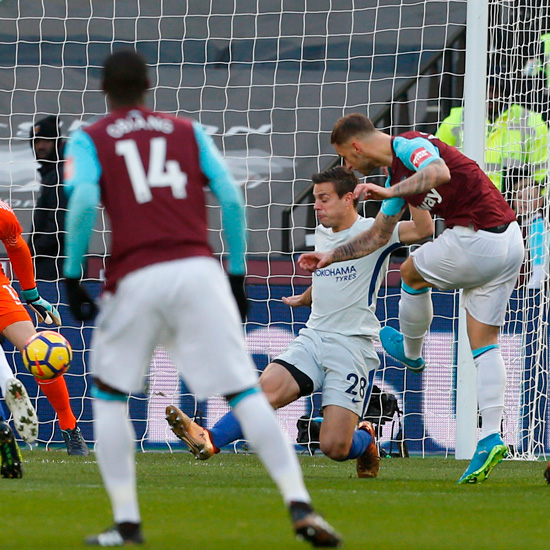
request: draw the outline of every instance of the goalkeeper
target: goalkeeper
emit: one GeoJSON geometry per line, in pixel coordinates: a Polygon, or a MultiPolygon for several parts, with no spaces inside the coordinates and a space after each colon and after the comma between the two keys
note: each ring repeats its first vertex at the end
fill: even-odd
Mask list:
{"type": "MultiPolygon", "coordinates": [[[[387,353],[415,372],[421,372],[425,365],[422,355],[422,345],[433,316],[430,288],[449,289],[463,288],[462,300],[466,311],[468,336],[477,372],[477,393],[479,409],[482,419],[482,430],[475,454],[458,483],[473,483],[484,480],[508,452],[500,434],[504,405],[506,373],[498,342],[500,328],[504,322],[508,301],[516,283],[524,256],[523,240],[515,215],[500,193],[475,162],[433,136],[418,132],[407,132],[394,138],[376,129],[370,119],[360,114],[351,114],[338,120],[331,135],[331,142],[348,167],[366,175],[377,167],[390,167],[389,187],[383,188],[370,184],[361,184],[356,191],[357,195],[363,193],[367,199],[401,198],[410,205],[429,211],[445,220],[447,229],[432,242],[422,245],[402,264],[401,273],[403,279],[399,308],[400,332],[386,325],[380,333],[382,344],[387,353]]],[[[334,263],[371,254],[387,243],[402,213],[397,207],[393,212],[380,212],[370,229],[361,233],[351,241],[328,252],[315,252],[302,255],[299,260],[300,266],[312,272],[334,263]]]]}
{"type": "MultiPolygon", "coordinates": [[[[388,236],[388,242],[371,255],[343,263],[336,268],[320,269],[313,274],[312,285],[302,294],[282,299],[290,307],[311,306],[311,313],[306,325],[284,353],[267,366],[259,380],[272,406],[277,409],[316,391],[322,391],[323,420],[320,433],[320,447],[324,454],[337,461],[356,459],[357,476],[361,478],[375,478],[379,470],[379,456],[371,423],[362,421],[379,361],[374,345],[380,326],[375,314],[377,296],[380,285],[386,274],[390,253],[402,245],[417,242],[433,234],[433,222],[429,213],[412,208],[413,221],[401,221],[388,236]]],[[[358,200],[353,196],[358,180],[350,170],[340,166],[313,175],[314,209],[320,222],[315,233],[315,250],[326,251],[346,242],[373,225],[374,218],[364,218],[356,213],[358,200]]],[[[208,432],[175,407],[169,406],[167,418],[175,434],[189,445],[198,458],[207,458],[224,446],[244,437],[239,422],[232,412],[227,414],[208,432]],[[198,442],[205,442],[207,451],[197,454],[198,442]]],[[[383,212],[394,207],[391,200],[381,206],[383,212]]]]}
{"type": "MultiPolygon", "coordinates": [[[[22,288],[21,296],[36,313],[39,321],[60,326],[61,320],[57,309],[39,295],[34,275],[31,253],[21,234],[22,229],[12,209],[5,203],[0,200],[0,239],[4,245],[14,271],[22,288]]],[[[24,441],[29,443],[34,441],[38,434],[38,423],[36,415],[23,384],[16,379],[2,348],[0,346],[0,388],[7,404],[13,415],[15,427],[24,441]]],[[[11,342],[21,353],[26,343],[36,332],[34,324],[7,277],[0,267],[0,333],[11,342]]],[[[66,382],[63,375],[50,380],[35,379],[57,414],[67,450],[69,455],[87,455],[89,451],[71,409],[66,382]]]]}

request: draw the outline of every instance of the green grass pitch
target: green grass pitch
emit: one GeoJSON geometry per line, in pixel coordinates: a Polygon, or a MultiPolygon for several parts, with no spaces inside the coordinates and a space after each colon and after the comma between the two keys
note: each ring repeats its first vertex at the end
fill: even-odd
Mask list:
{"type": "MultiPolygon", "coordinates": [[[[305,478],[317,509],[344,535],[346,549],[436,550],[449,549],[471,550],[511,548],[535,550],[549,547],[550,488],[543,479],[544,462],[505,461],[496,468],[488,481],[478,485],[458,486],[456,482],[467,465],[466,461],[438,458],[383,459],[379,479],[361,480],[355,478],[354,462],[336,463],[324,457],[301,457],[305,478]]],[[[187,452],[168,453],[137,453],[139,492],[147,549],[170,550],[264,549],[285,550],[308,548],[307,544],[295,541],[279,493],[255,456],[222,454],[206,462],[197,461],[187,452]]],[[[2,549],[64,550],[84,547],[82,541],[85,536],[99,532],[111,524],[111,512],[94,457],[69,457],[62,451],[24,451],[25,469],[23,480],[0,479],[0,545],[2,549]]]]}

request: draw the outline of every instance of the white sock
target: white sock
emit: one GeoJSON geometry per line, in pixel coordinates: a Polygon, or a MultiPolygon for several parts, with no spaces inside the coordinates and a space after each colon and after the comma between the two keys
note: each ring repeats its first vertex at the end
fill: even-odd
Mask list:
{"type": "Polygon", "coordinates": [[[502,420],[504,409],[504,401],[506,381],[506,372],[500,349],[497,347],[486,351],[474,359],[477,370],[477,387],[478,405],[482,420],[482,428],[480,436],[481,439],[495,433],[500,433],[502,420]]]}
{"type": "Polygon", "coordinates": [[[233,411],[241,426],[245,437],[255,449],[267,470],[279,488],[287,505],[292,501],[309,503],[311,499],[304,484],[301,468],[295,453],[281,431],[274,411],[268,402],[263,393],[258,392],[245,397],[234,406],[233,411]]]}
{"type": "Polygon", "coordinates": [[[399,308],[399,316],[400,330],[404,337],[403,342],[405,355],[411,359],[419,359],[422,355],[422,349],[425,336],[433,319],[433,306],[431,296],[431,290],[417,294],[410,294],[402,288],[400,297],[399,308]]]}
{"type": "Polygon", "coordinates": [[[137,495],[135,461],[134,457],[135,451],[134,439],[135,433],[127,414],[127,406],[126,401],[97,399],[93,399],[94,420],[94,430],[97,438],[96,451],[96,456],[106,490],[110,498],[115,522],[130,522],[137,523],[141,522],[137,495]]]}
{"type": "Polygon", "coordinates": [[[0,345],[0,388],[4,397],[6,394],[6,386],[9,379],[15,378],[14,373],[9,364],[5,355],[4,349],[0,345]]]}

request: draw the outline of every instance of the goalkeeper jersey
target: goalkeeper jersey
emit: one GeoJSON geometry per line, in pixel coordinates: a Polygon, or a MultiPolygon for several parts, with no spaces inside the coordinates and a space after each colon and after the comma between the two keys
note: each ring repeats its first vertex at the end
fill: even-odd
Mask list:
{"type": "MultiPolygon", "coordinates": [[[[14,212],[8,204],[0,200],[0,239],[5,247],[14,271],[23,289],[27,290],[35,287],[36,285],[31,254],[28,246],[22,236],[22,228],[14,212]]],[[[4,274],[2,267],[0,265],[0,273],[4,274]]]]}
{"type": "MultiPolygon", "coordinates": [[[[375,314],[377,296],[381,283],[387,272],[390,252],[403,245],[399,242],[398,223],[387,245],[364,257],[336,263],[316,270],[312,276],[312,299],[311,314],[305,326],[316,330],[350,336],[364,336],[377,338],[381,326],[375,314]]],[[[320,225],[315,230],[315,250],[321,252],[331,250],[353,238],[373,225],[375,219],[359,217],[349,229],[337,232],[320,225]]]]}

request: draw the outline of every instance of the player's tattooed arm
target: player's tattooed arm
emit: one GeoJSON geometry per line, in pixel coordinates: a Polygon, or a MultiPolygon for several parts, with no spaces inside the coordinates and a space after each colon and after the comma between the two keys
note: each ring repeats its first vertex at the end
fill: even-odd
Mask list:
{"type": "Polygon", "coordinates": [[[402,211],[393,216],[391,216],[379,212],[372,227],[358,235],[350,241],[339,246],[333,250],[331,256],[332,262],[336,262],[359,258],[367,255],[377,250],[386,244],[390,240],[395,226],[401,217],[402,211]]]}
{"type": "MultiPolygon", "coordinates": [[[[312,252],[301,254],[297,262],[301,268],[307,271],[312,272],[336,262],[359,258],[367,255],[384,246],[390,239],[396,224],[402,216],[403,210],[392,216],[379,211],[374,223],[371,228],[361,233],[350,241],[330,251],[322,252],[312,252]]],[[[372,186],[380,190],[384,189],[377,185],[372,186]]]]}
{"type": "Polygon", "coordinates": [[[409,177],[390,188],[390,196],[395,197],[402,197],[425,193],[438,186],[448,182],[450,179],[450,172],[445,162],[441,159],[437,159],[409,177]]]}

